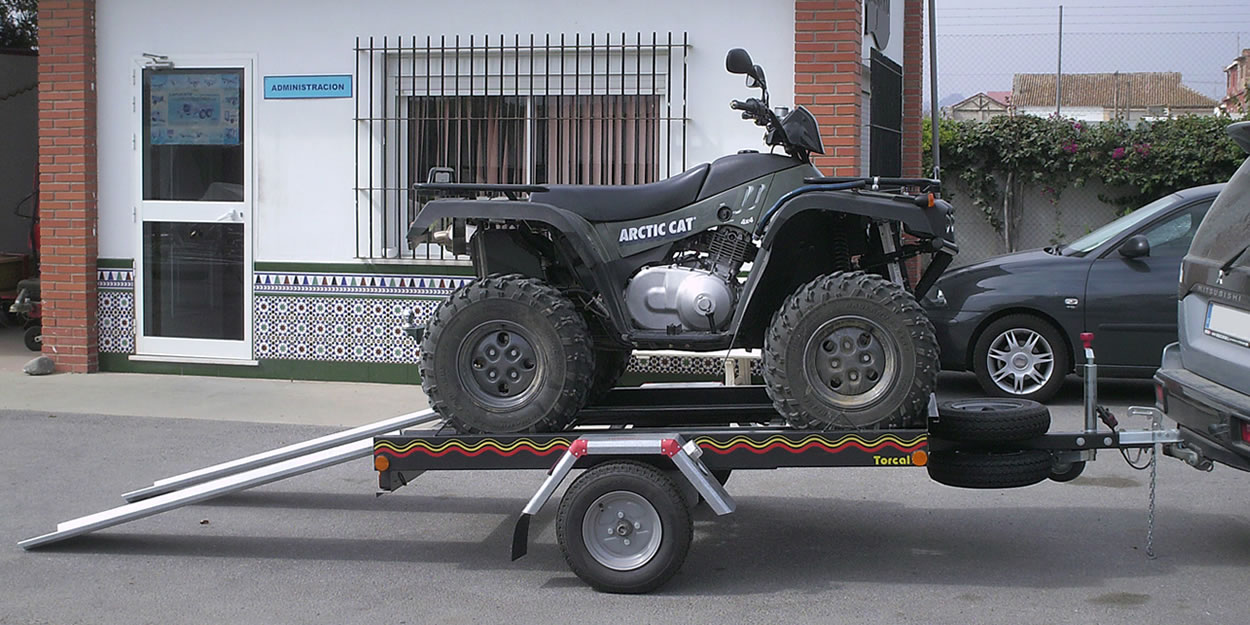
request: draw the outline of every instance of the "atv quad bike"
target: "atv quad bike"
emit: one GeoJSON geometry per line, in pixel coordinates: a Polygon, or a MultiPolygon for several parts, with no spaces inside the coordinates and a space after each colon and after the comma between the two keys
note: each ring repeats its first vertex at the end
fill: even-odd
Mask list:
{"type": "Polygon", "coordinates": [[[707,352],[737,348],[763,348],[763,378],[776,409],[794,428],[906,427],[922,416],[940,364],[933,328],[918,303],[956,254],[951,204],[933,197],[940,183],[929,179],[826,178],[810,163],[809,154],[824,152],[815,118],[801,106],[780,119],[770,108],[764,74],[743,49],[733,49],[727,56],[726,68],[762,90],[762,95],[730,106],[766,129],[766,144],[786,154],[745,152],[717,159],[660,182],[631,186],[455,184],[446,169],[431,169],[430,182],[415,185],[419,193],[471,197],[490,192],[505,196],[491,199],[438,198],[423,205],[407,233],[414,245],[447,223],[433,238],[470,255],[479,279],[456,291],[438,307],[425,328],[409,322],[408,333],[421,341],[420,376],[431,405],[461,432],[553,431],[568,427],[588,401],[595,401],[615,384],[634,349],[676,349],[707,352]],[[906,260],[927,253],[932,259],[910,293],[906,260]]]}

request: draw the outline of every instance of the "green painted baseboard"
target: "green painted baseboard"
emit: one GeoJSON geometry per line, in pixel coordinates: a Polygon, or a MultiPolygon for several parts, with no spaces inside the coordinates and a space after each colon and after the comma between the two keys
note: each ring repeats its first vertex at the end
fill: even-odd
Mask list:
{"type": "Polygon", "coordinates": [[[257,366],[171,363],[130,360],[127,354],[103,353],[98,356],[101,371],[272,379],[419,384],[420,380],[416,365],[404,364],[344,362],[297,360],[261,360],[257,366]]]}

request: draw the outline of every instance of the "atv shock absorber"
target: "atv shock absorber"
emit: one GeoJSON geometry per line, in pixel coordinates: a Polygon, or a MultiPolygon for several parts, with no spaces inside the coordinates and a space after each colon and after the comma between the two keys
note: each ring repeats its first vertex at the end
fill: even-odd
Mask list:
{"type": "Polygon", "coordinates": [[[830,242],[830,250],[834,265],[836,271],[840,271],[847,272],[853,269],[851,262],[849,243],[845,232],[837,231],[830,242]]]}

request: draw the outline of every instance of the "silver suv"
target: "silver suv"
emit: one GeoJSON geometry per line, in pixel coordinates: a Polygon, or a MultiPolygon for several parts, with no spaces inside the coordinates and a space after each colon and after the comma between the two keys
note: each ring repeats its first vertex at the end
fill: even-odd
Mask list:
{"type": "MultiPolygon", "coordinates": [[[[1181,265],[1179,289],[1178,342],[1165,347],[1161,367],[1155,375],[1157,406],[1179,425],[1187,446],[1207,459],[1250,472],[1250,159],[1246,159],[1220,193],[1201,224],[1181,265]]],[[[1250,121],[1229,125],[1228,132],[1238,144],[1250,153],[1250,121]]]]}

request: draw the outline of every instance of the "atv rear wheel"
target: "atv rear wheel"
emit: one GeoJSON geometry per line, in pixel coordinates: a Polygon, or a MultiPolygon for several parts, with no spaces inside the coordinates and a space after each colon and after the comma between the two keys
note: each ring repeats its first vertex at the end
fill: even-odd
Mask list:
{"type": "Polygon", "coordinates": [[[590,335],[584,319],[564,295],[539,280],[515,274],[481,279],[457,290],[435,310],[422,343],[419,367],[424,390],[432,407],[462,433],[489,432],[557,431],[565,427],[585,403],[594,366],[590,335]]]}
{"type": "Polygon", "coordinates": [[[865,272],[839,273],[819,277],[798,289],[775,314],[764,339],[763,372],[768,393],[777,409],[794,428],[825,428],[906,427],[922,421],[929,395],[935,387],[938,364],[938,348],[931,323],[914,298],[899,285],[865,272]]]}

